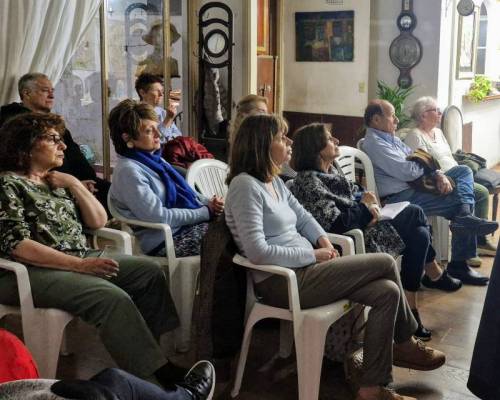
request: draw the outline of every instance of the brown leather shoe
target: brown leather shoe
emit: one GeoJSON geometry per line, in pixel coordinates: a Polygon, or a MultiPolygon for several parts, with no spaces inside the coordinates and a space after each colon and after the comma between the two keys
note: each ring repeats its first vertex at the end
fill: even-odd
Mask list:
{"type": "Polygon", "coordinates": [[[356,400],[417,400],[416,398],[407,396],[403,396],[398,394],[394,391],[392,389],[384,388],[386,387],[381,387],[379,393],[374,397],[367,397],[369,398],[361,397],[358,392],[358,394],[355,399],[356,400]]]}
{"type": "Polygon", "coordinates": [[[446,360],[445,353],[427,346],[420,340],[409,339],[411,340],[402,344],[394,344],[393,349],[393,365],[400,367],[418,370],[427,371],[436,369],[442,366],[446,360]]]}

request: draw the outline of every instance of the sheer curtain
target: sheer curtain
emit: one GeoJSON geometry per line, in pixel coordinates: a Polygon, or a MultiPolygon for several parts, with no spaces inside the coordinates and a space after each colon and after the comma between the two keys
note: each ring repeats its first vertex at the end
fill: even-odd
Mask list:
{"type": "Polygon", "coordinates": [[[80,44],[81,40],[91,21],[98,11],[102,0],[0,0],[0,105],[14,101],[19,98],[17,92],[17,81],[24,74],[28,72],[39,72],[47,74],[55,86],[67,64],[80,44]]]}

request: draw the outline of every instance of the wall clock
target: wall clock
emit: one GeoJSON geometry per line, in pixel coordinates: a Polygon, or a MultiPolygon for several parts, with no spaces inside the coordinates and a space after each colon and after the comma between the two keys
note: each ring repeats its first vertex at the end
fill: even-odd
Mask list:
{"type": "Polygon", "coordinates": [[[400,31],[400,35],[393,40],[389,49],[389,55],[392,63],[399,69],[400,73],[398,80],[398,85],[402,88],[409,88],[412,84],[411,71],[420,61],[422,57],[422,46],[419,40],[412,33],[416,26],[417,22],[416,16],[413,12],[413,0],[402,0],[402,10],[397,19],[397,25],[400,31]]]}
{"type": "Polygon", "coordinates": [[[467,16],[471,15],[474,11],[475,5],[473,1],[474,0],[460,0],[458,4],[457,5],[457,10],[459,14],[463,16],[467,16]]]}

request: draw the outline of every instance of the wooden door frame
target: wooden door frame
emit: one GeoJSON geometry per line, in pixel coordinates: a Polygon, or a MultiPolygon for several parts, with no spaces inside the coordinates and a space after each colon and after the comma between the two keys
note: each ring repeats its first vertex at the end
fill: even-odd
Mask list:
{"type": "MultiPolygon", "coordinates": [[[[244,35],[243,64],[244,78],[243,86],[244,94],[252,93],[257,95],[257,0],[246,0],[244,35]]],[[[276,0],[277,15],[276,16],[277,24],[276,31],[277,39],[276,37],[277,46],[276,50],[278,58],[276,65],[276,70],[274,87],[275,91],[275,100],[274,109],[276,114],[281,114],[283,110],[283,60],[284,50],[283,41],[284,2],[287,0],[276,0]]]]}

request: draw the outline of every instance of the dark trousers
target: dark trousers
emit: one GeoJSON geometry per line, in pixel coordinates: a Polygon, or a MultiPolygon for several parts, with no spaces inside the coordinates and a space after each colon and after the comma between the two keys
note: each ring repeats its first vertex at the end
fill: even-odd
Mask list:
{"type": "Polygon", "coordinates": [[[409,205],[390,222],[396,230],[406,246],[402,254],[403,256],[401,268],[401,279],[403,288],[408,291],[413,292],[417,291],[420,286],[420,282],[425,264],[434,260],[436,254],[431,242],[431,236],[426,217],[424,212],[419,206],[409,205]]]}
{"type": "Polygon", "coordinates": [[[192,398],[185,389],[177,386],[171,388],[173,389],[165,390],[154,384],[139,378],[122,370],[113,368],[103,370],[103,371],[91,378],[91,381],[98,383],[106,388],[120,400],[141,400],[145,399],[150,400],[191,400],[192,398]]]}

